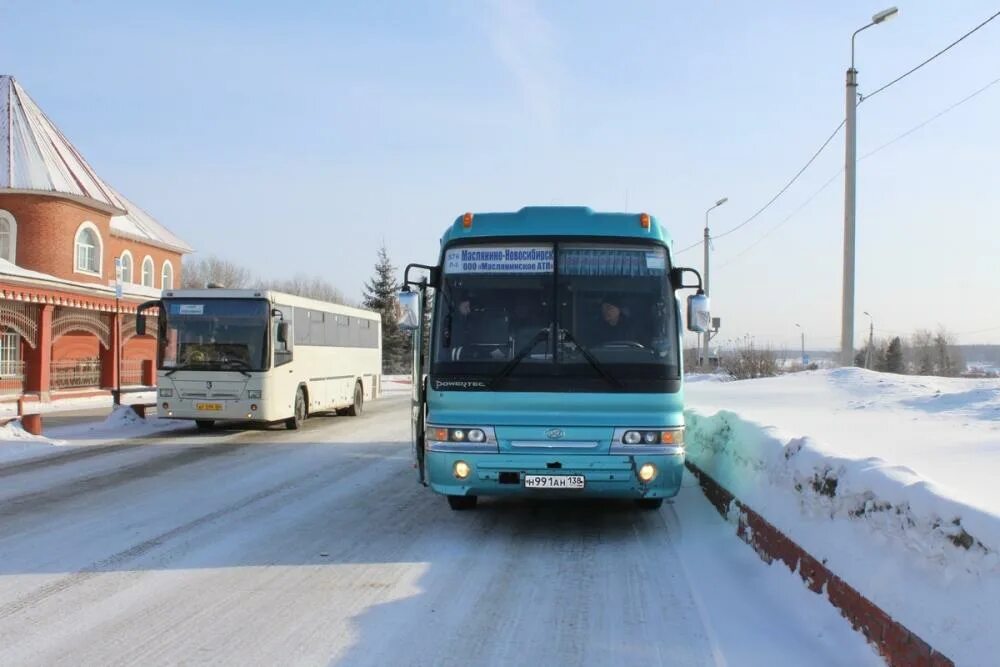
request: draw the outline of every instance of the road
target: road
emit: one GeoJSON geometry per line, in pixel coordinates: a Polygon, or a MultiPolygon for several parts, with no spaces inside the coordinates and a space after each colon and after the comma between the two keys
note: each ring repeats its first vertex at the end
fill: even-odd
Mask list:
{"type": "Polygon", "coordinates": [[[442,498],[417,485],[409,460],[406,397],[392,397],[373,403],[363,417],[316,417],[297,433],[276,429],[176,432],[131,443],[68,450],[48,459],[0,466],[0,665],[317,664],[370,665],[662,664],[677,665],[881,664],[862,639],[827,605],[786,570],[761,563],[710,508],[690,479],[676,501],[653,513],[625,503],[488,500],[473,512],[451,512],[442,498]]]}

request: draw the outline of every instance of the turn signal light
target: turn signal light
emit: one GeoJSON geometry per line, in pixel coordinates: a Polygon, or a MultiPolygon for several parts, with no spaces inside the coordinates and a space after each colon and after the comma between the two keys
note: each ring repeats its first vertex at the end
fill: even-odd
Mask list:
{"type": "Polygon", "coordinates": [[[649,229],[650,225],[650,216],[646,213],[640,213],[639,219],[641,227],[645,229],[649,229]]]}
{"type": "Polygon", "coordinates": [[[462,220],[463,224],[463,228],[469,229],[472,225],[473,219],[473,214],[470,212],[466,212],[463,216],[462,220]]]}

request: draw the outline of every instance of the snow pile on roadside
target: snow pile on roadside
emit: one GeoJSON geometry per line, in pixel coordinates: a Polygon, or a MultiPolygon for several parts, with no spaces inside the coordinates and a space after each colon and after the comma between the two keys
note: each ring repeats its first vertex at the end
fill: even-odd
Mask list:
{"type": "Polygon", "coordinates": [[[0,427],[0,462],[11,462],[30,457],[51,452],[53,447],[59,443],[48,438],[31,434],[24,430],[19,420],[12,420],[0,427]]]}
{"type": "MultiPolygon", "coordinates": [[[[936,445],[980,463],[964,469],[978,484],[997,470],[998,389],[968,381],[885,376],[849,368],[773,379],[715,384],[689,392],[687,441],[690,460],[885,611],[960,664],[984,664],[1000,653],[1000,636],[990,628],[1000,613],[1000,510],[1000,492],[970,494],[978,500],[973,504],[956,497],[957,470],[949,471],[949,486],[939,485],[910,468],[926,450],[928,433],[941,435],[948,425],[971,450],[962,452],[945,438],[936,445]],[[898,465],[896,453],[903,452],[908,465],[898,465]],[[729,404],[731,409],[713,411],[718,404],[729,404]]],[[[935,466],[923,462],[922,469],[934,472],[935,466]]]]}
{"type": "Polygon", "coordinates": [[[184,420],[169,420],[156,417],[148,418],[140,417],[131,407],[119,405],[103,420],[58,427],[46,430],[47,435],[76,444],[87,444],[91,441],[109,441],[142,436],[164,431],[191,427],[191,422],[184,420]]]}

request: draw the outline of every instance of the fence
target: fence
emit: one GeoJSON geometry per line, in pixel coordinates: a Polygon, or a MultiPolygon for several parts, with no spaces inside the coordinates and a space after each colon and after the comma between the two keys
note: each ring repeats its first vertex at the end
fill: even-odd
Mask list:
{"type": "Polygon", "coordinates": [[[99,359],[81,359],[77,360],[56,361],[51,363],[51,386],[55,389],[62,389],[100,386],[101,366],[99,359]]]}
{"type": "Polygon", "coordinates": [[[121,375],[120,382],[123,387],[128,386],[137,386],[143,384],[142,377],[142,367],[144,360],[140,359],[122,359],[120,368],[121,375]]]}
{"type": "Polygon", "coordinates": [[[23,393],[25,373],[25,365],[23,361],[5,360],[0,363],[0,395],[19,395],[23,393]]]}

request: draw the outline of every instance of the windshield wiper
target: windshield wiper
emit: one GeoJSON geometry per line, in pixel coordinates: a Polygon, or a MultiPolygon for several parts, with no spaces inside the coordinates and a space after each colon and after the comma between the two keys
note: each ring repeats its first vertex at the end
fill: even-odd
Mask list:
{"type": "Polygon", "coordinates": [[[253,376],[245,369],[252,369],[252,366],[247,361],[240,359],[229,359],[218,362],[224,366],[235,364],[239,364],[242,368],[236,368],[237,371],[249,378],[253,376]]]}
{"type": "Polygon", "coordinates": [[[528,356],[531,352],[539,343],[548,339],[550,332],[549,328],[547,327],[538,331],[534,337],[492,378],[488,384],[488,389],[493,389],[497,384],[508,376],[521,361],[528,356]]]}
{"type": "Polygon", "coordinates": [[[561,337],[576,346],[576,347],[593,368],[611,385],[619,389],[623,389],[623,385],[619,380],[609,373],[605,367],[594,357],[592,353],[577,340],[568,329],[560,329],[561,337]]]}
{"type": "Polygon", "coordinates": [[[168,377],[172,376],[176,372],[184,370],[189,370],[204,369],[204,364],[195,365],[189,364],[185,365],[175,366],[166,372],[164,376],[168,377]]]}

